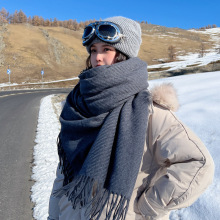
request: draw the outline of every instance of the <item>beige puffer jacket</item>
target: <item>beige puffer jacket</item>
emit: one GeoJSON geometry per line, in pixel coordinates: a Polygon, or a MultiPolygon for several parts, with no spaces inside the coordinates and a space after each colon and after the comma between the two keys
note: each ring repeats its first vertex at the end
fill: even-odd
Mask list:
{"type": "MultiPolygon", "coordinates": [[[[147,134],[147,138],[142,160],[126,218],[126,220],[152,220],[156,219],[163,220],[169,219],[169,211],[189,206],[198,198],[211,183],[214,175],[214,163],[207,149],[198,137],[177,118],[173,112],[178,109],[178,102],[174,88],[169,84],[163,84],[152,89],[151,93],[154,101],[149,118],[147,134]]],[[[50,200],[48,220],[88,220],[83,217],[83,210],[73,211],[72,206],[65,195],[60,200],[51,196],[50,200]]],[[[58,168],[57,173],[57,177],[54,183],[53,191],[62,186],[63,176],[58,168]]],[[[105,219],[103,215],[101,220],[105,219]]]]}

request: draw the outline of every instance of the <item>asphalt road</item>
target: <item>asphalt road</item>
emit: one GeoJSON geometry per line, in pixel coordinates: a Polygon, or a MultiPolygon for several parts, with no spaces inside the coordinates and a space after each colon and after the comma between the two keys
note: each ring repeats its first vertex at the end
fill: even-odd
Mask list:
{"type": "Polygon", "coordinates": [[[0,220],[33,220],[32,212],[34,204],[31,203],[30,196],[31,194],[30,189],[34,182],[31,180],[32,170],[32,158],[37,122],[40,103],[40,99],[50,94],[63,93],[68,93],[71,89],[48,89],[46,90],[30,90],[16,91],[0,92],[0,220]]]}

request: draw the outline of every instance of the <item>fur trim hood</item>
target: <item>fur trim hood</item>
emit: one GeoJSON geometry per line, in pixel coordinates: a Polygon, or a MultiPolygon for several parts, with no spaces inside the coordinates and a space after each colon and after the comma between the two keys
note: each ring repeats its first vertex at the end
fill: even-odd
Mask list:
{"type": "Polygon", "coordinates": [[[167,108],[172,111],[177,111],[179,107],[179,101],[178,103],[177,93],[174,87],[171,83],[162,83],[164,84],[154,86],[150,91],[151,92],[153,101],[158,104],[166,108],[167,108]]]}

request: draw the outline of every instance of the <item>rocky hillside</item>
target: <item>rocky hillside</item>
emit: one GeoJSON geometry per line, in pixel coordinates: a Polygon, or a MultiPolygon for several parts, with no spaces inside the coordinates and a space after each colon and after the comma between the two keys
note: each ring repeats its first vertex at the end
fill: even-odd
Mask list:
{"type": "MultiPolygon", "coordinates": [[[[82,45],[81,38],[83,30],[75,31],[60,27],[52,27],[34,26],[27,24],[7,24],[0,27],[0,83],[7,83],[9,79],[6,71],[9,65],[11,70],[11,83],[16,83],[20,84],[41,82],[41,70],[44,69],[44,81],[49,81],[60,80],[77,76],[81,70],[85,67],[85,60],[88,55],[85,49],[82,45]]],[[[148,24],[142,24],[143,42],[140,50],[139,57],[144,60],[150,65],[154,65],[170,61],[170,55],[168,49],[171,45],[174,49],[175,57],[181,56],[185,56],[188,54],[200,54],[202,45],[203,45],[205,51],[209,51],[215,47],[216,43],[209,34],[205,34],[200,31],[191,31],[174,28],[169,28],[148,24]]]]}

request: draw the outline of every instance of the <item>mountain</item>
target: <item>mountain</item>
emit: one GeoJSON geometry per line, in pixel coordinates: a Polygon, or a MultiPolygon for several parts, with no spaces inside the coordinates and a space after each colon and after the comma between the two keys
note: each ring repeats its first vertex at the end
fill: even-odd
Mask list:
{"type": "MultiPolygon", "coordinates": [[[[8,83],[9,79],[7,72],[7,68],[11,69],[10,82],[24,85],[28,83],[41,83],[42,79],[41,70],[44,69],[43,82],[47,82],[66,79],[76,77],[85,66],[85,61],[88,55],[82,44],[81,38],[83,30],[75,31],[60,27],[55,27],[33,26],[29,24],[6,24],[0,27],[0,84],[8,83]]],[[[172,64],[171,56],[173,52],[175,60],[181,60],[185,57],[193,54],[198,57],[199,55],[213,52],[218,50],[219,45],[220,33],[219,28],[212,28],[219,31],[216,34],[218,38],[214,38],[212,33],[205,30],[201,31],[191,30],[185,30],[177,28],[169,28],[161,26],[142,23],[142,42],[139,57],[148,63],[150,72],[160,73],[157,77],[156,73],[153,78],[162,77],[164,72],[170,69],[159,65],[172,64]],[[171,47],[174,50],[167,50],[171,47]]]]}

